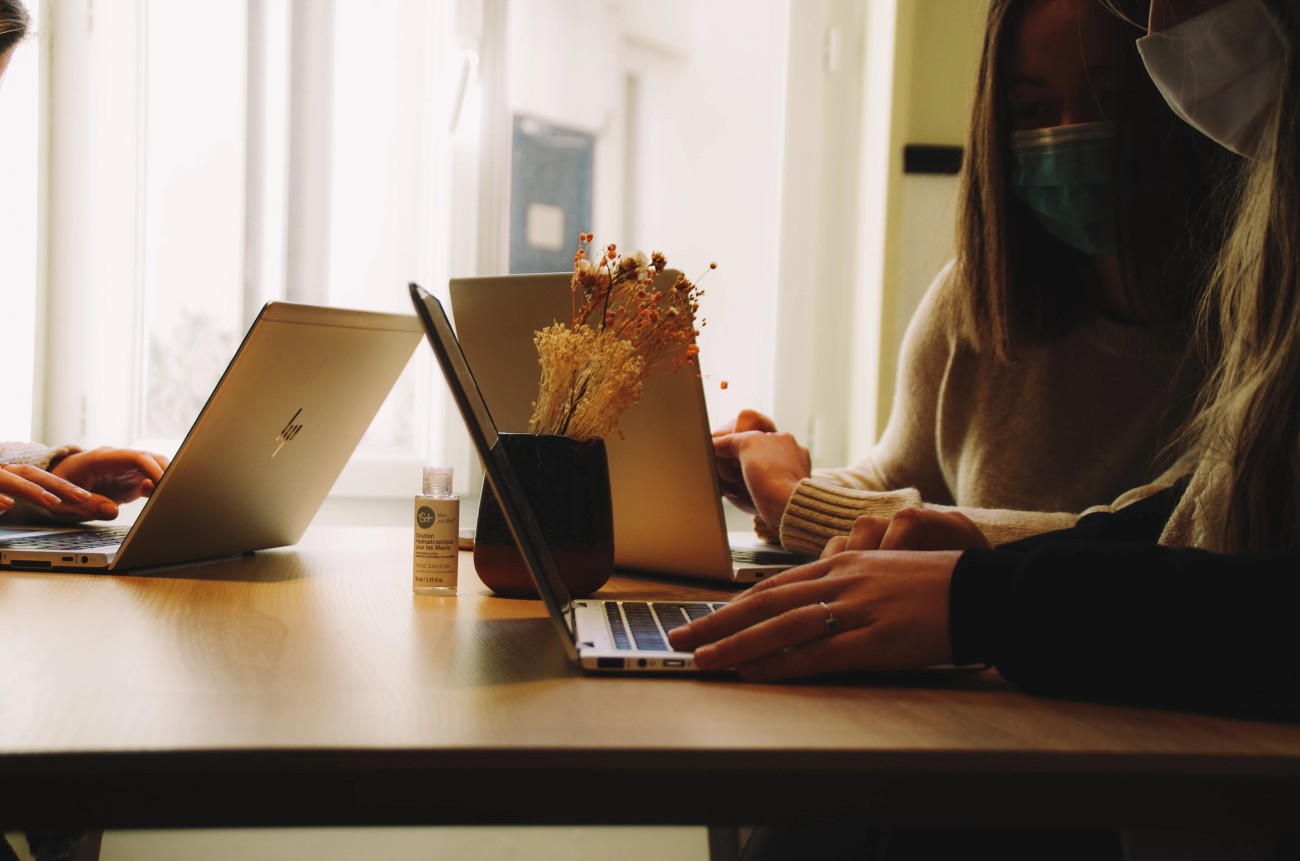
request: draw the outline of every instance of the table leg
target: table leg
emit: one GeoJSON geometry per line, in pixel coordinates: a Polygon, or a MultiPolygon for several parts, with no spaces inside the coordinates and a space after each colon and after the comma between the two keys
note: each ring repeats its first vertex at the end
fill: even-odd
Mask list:
{"type": "Polygon", "coordinates": [[[103,835],[103,831],[88,831],[76,845],[68,861],[99,861],[103,835]]]}
{"type": "Polygon", "coordinates": [[[741,838],[740,829],[735,826],[708,826],[708,851],[710,861],[739,861],[741,846],[741,838]]]}

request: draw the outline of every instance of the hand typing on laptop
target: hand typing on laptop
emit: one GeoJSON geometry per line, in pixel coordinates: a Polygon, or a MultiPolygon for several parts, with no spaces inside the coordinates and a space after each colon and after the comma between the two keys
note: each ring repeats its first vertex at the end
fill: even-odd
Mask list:
{"type": "Polygon", "coordinates": [[[773,681],[823,674],[870,670],[908,670],[949,663],[952,659],[948,616],[950,583],[960,552],[849,551],[836,554],[763,580],[710,615],[669,632],[670,643],[678,650],[694,650],[695,665],[702,670],[735,669],[744,680],[773,681]]]}
{"type": "Polygon", "coordinates": [[[717,612],[668,633],[674,649],[695,649],[695,663],[704,670],[737,668],[743,678],[762,682],[852,670],[911,670],[952,661],[948,614],[949,589],[960,550],[989,548],[988,538],[961,512],[906,508],[890,517],[860,516],[849,535],[831,538],[818,561],[782,573],[742,593],[717,612]]]}
{"type": "Polygon", "coordinates": [[[80,520],[102,519],[109,520],[117,517],[120,505],[151,494],[168,463],[167,457],[153,453],[130,449],[103,447],[88,451],[70,450],[48,450],[38,446],[3,444],[0,451],[0,467],[0,514],[10,511],[21,501],[53,514],[80,520]]]}
{"type": "Polygon", "coordinates": [[[766,416],[751,410],[744,410],[732,421],[714,430],[712,435],[720,487],[724,496],[742,510],[756,515],[756,532],[766,540],[778,542],[781,519],[797,485],[811,474],[811,461],[808,449],[800,445],[791,434],[778,431],[774,422],[766,416]]]}
{"type": "Polygon", "coordinates": [[[708,670],[736,667],[743,679],[767,681],[844,671],[915,669],[951,661],[948,612],[950,580],[960,549],[989,547],[988,541],[969,519],[960,513],[906,508],[890,518],[860,516],[849,535],[832,539],[818,561],[774,576],[752,587],[709,616],[669,632],[672,646],[682,650],[694,649],[697,667],[708,670]],[[906,553],[901,551],[946,550],[951,552],[906,553]]]}

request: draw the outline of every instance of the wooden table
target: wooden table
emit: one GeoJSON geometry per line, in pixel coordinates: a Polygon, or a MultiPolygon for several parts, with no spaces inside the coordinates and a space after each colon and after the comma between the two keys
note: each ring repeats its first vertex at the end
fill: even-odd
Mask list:
{"type": "MultiPolygon", "coordinates": [[[[1042,699],[1021,695],[992,673],[943,678],[839,679],[806,684],[760,685],[727,680],[583,677],[567,662],[539,603],[491,597],[477,581],[467,555],[462,559],[461,594],[452,600],[411,595],[408,530],[314,529],[299,547],[148,576],[0,574],[0,826],[121,828],[286,825],[497,823],[748,824],[818,818],[868,823],[1295,827],[1300,801],[1300,727],[1042,699]]],[[[620,577],[601,593],[651,597],[682,585],[620,577]]],[[[697,588],[700,597],[728,594],[697,588]]]]}

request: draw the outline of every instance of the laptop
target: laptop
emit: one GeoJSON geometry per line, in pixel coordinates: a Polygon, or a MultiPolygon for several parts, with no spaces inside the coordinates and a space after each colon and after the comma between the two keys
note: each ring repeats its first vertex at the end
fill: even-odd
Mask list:
{"type": "MultiPolygon", "coordinates": [[[[701,378],[688,367],[675,374],[647,378],[640,401],[619,419],[623,437],[606,439],[613,503],[616,565],[622,569],[733,583],[750,583],[811,559],[763,542],[751,533],[729,533],[724,514],[701,378]]],[[[501,432],[527,432],[540,374],[533,332],[557,321],[569,321],[573,315],[569,273],[451,279],[450,296],[459,342],[474,372],[483,396],[501,432]]],[[[679,274],[670,270],[659,276],[667,290],[679,274]]]]}
{"type": "Polygon", "coordinates": [[[415,317],[271,301],[262,308],[160,481],[131,527],[83,527],[59,529],[0,529],[0,569],[120,571],[215,559],[298,542],[420,342],[422,328],[415,317]]]}
{"type": "Polygon", "coordinates": [[[698,672],[692,653],[672,650],[667,641],[667,631],[723,606],[722,602],[681,601],[675,602],[650,602],[589,599],[572,600],[560,575],[531,507],[504,452],[495,423],[440,301],[416,285],[410,284],[411,297],[483,465],[487,482],[497,499],[527,568],[571,659],[590,672],[698,672]]]}

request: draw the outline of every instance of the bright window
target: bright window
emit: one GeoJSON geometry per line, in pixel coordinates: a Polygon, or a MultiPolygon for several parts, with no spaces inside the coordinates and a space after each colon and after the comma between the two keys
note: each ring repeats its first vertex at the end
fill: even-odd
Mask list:
{"type": "MultiPolygon", "coordinates": [[[[52,133],[52,268],[49,281],[50,330],[72,333],[70,351],[51,355],[47,439],[127,443],[171,452],[189,427],[262,302],[275,299],[410,313],[406,283],[445,284],[450,233],[450,109],[459,54],[451,4],[411,0],[251,0],[211,15],[211,5],[195,0],[145,3],[100,0],[91,21],[55,18],[52,133]]],[[[351,497],[396,497],[414,492],[421,463],[467,455],[449,443],[423,352],[398,383],[335,492],[351,497]]]]}
{"type": "MultiPolygon", "coordinates": [[[[789,129],[789,89],[796,64],[825,79],[820,35],[788,0],[517,0],[248,0],[215,8],[203,0],[99,0],[89,5],[61,4],[45,23],[57,37],[48,41],[47,267],[23,280],[42,284],[49,348],[34,338],[34,430],[43,440],[175,448],[261,303],[273,299],[406,312],[408,280],[444,293],[448,277],[506,272],[521,239],[563,264],[577,240],[564,206],[541,202],[512,214],[510,188],[521,188],[512,130],[529,129],[585,153],[564,163],[586,187],[571,195],[600,242],[666,253],[672,265],[695,277],[719,263],[704,281],[702,360],[708,404],[715,424],[746,406],[771,411],[781,400],[782,358],[812,349],[812,327],[779,322],[778,289],[816,292],[816,283],[778,284],[794,258],[823,250],[789,246],[790,226],[819,216],[791,209],[790,167],[790,141],[822,135],[820,127],[789,129]]],[[[468,445],[423,349],[386,404],[333,494],[363,506],[393,505],[413,493],[421,464],[440,462],[457,466],[462,493],[477,491],[468,445]]],[[[12,70],[0,108],[35,118],[35,50],[12,70]]],[[[823,174],[831,184],[853,183],[853,164],[823,174]]],[[[838,85],[854,99],[861,77],[849,67],[838,85]]],[[[853,157],[857,130],[849,127],[839,151],[853,157]]],[[[804,437],[810,421],[801,414],[792,430],[804,437]]]]}

